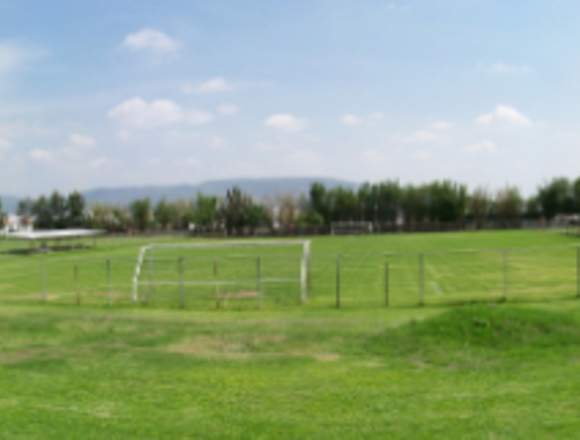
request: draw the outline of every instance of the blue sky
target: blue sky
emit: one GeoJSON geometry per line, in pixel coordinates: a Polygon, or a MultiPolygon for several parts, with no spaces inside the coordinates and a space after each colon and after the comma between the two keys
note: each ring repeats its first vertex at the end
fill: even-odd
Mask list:
{"type": "Polygon", "coordinates": [[[580,50],[580,3],[561,0],[501,1],[485,0],[251,1],[52,1],[2,0],[0,4],[0,193],[23,194],[104,186],[185,183],[217,178],[271,176],[330,176],[360,181],[398,178],[403,182],[419,182],[437,178],[450,178],[494,189],[507,183],[519,185],[527,194],[550,176],[580,176],[580,50]]]}

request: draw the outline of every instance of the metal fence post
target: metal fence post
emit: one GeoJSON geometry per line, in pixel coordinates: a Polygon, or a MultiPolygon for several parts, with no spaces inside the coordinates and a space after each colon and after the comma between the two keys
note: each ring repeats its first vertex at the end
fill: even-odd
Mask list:
{"type": "Polygon", "coordinates": [[[76,306],[80,306],[81,302],[81,298],[80,293],[78,281],[79,275],[79,269],[77,264],[74,264],[73,269],[73,277],[74,289],[76,300],[76,306]]]}
{"type": "Polygon", "coordinates": [[[183,257],[179,257],[178,261],[178,265],[179,287],[179,300],[180,306],[181,308],[185,308],[185,297],[184,274],[184,259],[183,257]]]}
{"type": "Polygon", "coordinates": [[[389,268],[389,262],[385,262],[384,267],[384,287],[385,303],[385,307],[389,307],[390,303],[389,293],[390,287],[390,282],[389,275],[390,277],[389,268]]]}
{"type": "Polygon", "coordinates": [[[419,306],[423,306],[425,303],[425,297],[424,299],[425,293],[425,257],[423,253],[419,254],[419,306]]]}
{"type": "Polygon", "coordinates": [[[112,269],[111,260],[110,259],[106,259],[106,279],[108,295],[108,302],[109,306],[113,306],[113,296],[112,275],[112,269]]]}
{"type": "Polygon", "coordinates": [[[341,257],[339,254],[336,259],[336,293],[335,291],[336,297],[336,308],[340,310],[341,304],[341,257]]]}

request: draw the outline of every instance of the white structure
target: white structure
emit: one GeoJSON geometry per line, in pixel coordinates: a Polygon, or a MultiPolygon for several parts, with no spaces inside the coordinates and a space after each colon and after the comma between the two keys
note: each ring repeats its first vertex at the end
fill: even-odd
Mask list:
{"type": "Polygon", "coordinates": [[[103,234],[104,232],[100,230],[80,229],[49,230],[39,230],[35,231],[31,228],[28,230],[22,230],[15,232],[9,232],[5,233],[5,237],[9,239],[29,241],[43,241],[54,240],[56,241],[61,240],[81,238],[94,237],[103,234]]]}
{"type": "MultiPolygon", "coordinates": [[[[155,250],[163,249],[168,250],[182,250],[186,249],[199,250],[210,250],[214,249],[231,250],[267,248],[301,247],[301,252],[299,273],[300,295],[301,302],[306,302],[308,298],[308,283],[310,263],[310,248],[311,242],[308,240],[248,240],[246,241],[229,241],[190,243],[176,243],[154,244],[143,246],[140,250],[138,255],[133,277],[132,286],[132,298],[133,302],[139,302],[139,290],[140,284],[151,284],[141,280],[141,273],[148,254],[155,250]]],[[[163,284],[182,285],[213,285],[224,284],[224,281],[214,280],[210,281],[196,280],[189,281],[179,280],[169,281],[153,283],[159,285],[163,284]]],[[[283,280],[270,280],[274,282],[287,282],[290,280],[285,279],[283,280]]]]}
{"type": "Polygon", "coordinates": [[[31,232],[33,229],[33,219],[29,217],[21,216],[13,214],[10,214],[6,216],[5,220],[3,227],[0,231],[4,233],[4,234],[18,232],[31,232]]]}

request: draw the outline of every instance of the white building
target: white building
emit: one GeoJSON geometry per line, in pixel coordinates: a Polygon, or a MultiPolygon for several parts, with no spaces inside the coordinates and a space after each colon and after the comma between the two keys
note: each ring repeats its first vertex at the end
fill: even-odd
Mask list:
{"type": "Polygon", "coordinates": [[[20,216],[13,214],[8,214],[5,219],[3,227],[0,230],[5,233],[22,232],[29,232],[33,231],[33,225],[34,221],[31,217],[20,216]]]}

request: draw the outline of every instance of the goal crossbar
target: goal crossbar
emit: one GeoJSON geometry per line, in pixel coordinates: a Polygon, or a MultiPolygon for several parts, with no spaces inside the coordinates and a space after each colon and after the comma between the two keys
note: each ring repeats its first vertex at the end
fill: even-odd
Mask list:
{"type": "MultiPolygon", "coordinates": [[[[301,302],[306,302],[308,298],[308,273],[310,265],[310,240],[248,240],[244,241],[228,241],[208,243],[162,243],[145,245],[140,248],[133,276],[132,285],[132,302],[139,302],[139,286],[152,284],[147,281],[140,281],[141,271],[148,252],[157,249],[219,249],[238,248],[273,247],[283,247],[300,246],[302,249],[302,256],[300,264],[300,278],[299,276],[301,302]]],[[[199,285],[218,284],[222,283],[225,285],[234,283],[214,281],[211,284],[206,281],[188,281],[181,284],[184,285],[199,285]]],[[[281,280],[283,279],[267,279],[262,280],[267,283],[281,280]]],[[[287,278],[282,280],[289,281],[287,278]]],[[[170,282],[166,284],[174,284],[170,282]]]]}

